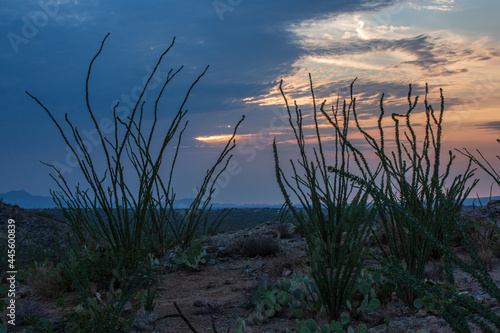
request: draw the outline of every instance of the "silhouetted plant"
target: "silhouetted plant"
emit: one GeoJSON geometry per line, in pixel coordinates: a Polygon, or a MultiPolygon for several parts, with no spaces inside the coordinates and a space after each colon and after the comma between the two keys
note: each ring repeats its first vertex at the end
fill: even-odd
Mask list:
{"type": "MultiPolygon", "coordinates": [[[[371,182],[380,172],[380,188],[391,201],[399,203],[412,218],[417,220],[430,233],[446,246],[450,245],[451,234],[455,231],[454,219],[459,213],[463,202],[477,183],[475,179],[468,188],[467,184],[474,174],[470,162],[463,174],[454,177],[449,184],[451,166],[455,158],[450,150],[448,162],[442,171],[443,164],[441,155],[442,125],[444,110],[444,98],[441,90],[440,112],[434,111],[427,98],[428,90],[427,85],[424,103],[425,119],[423,140],[417,138],[415,127],[411,121],[411,114],[417,108],[418,96],[413,101],[411,85],[408,94],[408,110],[403,114],[393,113],[391,117],[394,123],[394,149],[389,150],[384,128],[382,124],[385,112],[383,103],[384,95],[380,98],[380,114],[377,124],[379,135],[377,139],[361,127],[356,108],[356,99],[353,95],[353,81],[350,92],[351,96],[350,107],[358,129],[374,152],[379,162],[375,171],[370,167],[364,154],[356,148],[338,125],[324,112],[330,123],[335,127],[340,139],[352,150],[355,160],[365,182],[371,182]]],[[[440,254],[439,250],[433,246],[431,241],[412,223],[408,219],[407,215],[389,205],[379,204],[377,207],[382,226],[388,241],[388,250],[379,242],[384,258],[390,259],[401,269],[421,280],[431,253],[440,254]]],[[[402,299],[408,304],[412,304],[416,294],[402,285],[399,289],[402,299]]],[[[451,261],[445,256],[445,270],[448,283],[454,284],[451,261]]],[[[335,167],[329,167],[330,172],[345,174],[345,170],[335,167]]]]}
{"type": "Polygon", "coordinates": [[[277,221],[282,224],[286,223],[291,222],[292,216],[290,210],[286,204],[285,202],[281,207],[278,213],[277,221]]]}
{"type": "Polygon", "coordinates": [[[84,331],[95,332],[113,332],[120,331],[131,325],[129,320],[122,317],[125,307],[143,286],[150,285],[154,271],[151,268],[149,258],[145,259],[140,262],[135,262],[136,266],[133,270],[124,275],[123,270],[131,270],[125,266],[126,261],[124,252],[120,252],[116,258],[113,267],[102,269],[110,272],[111,277],[107,280],[108,284],[105,289],[94,290],[91,286],[91,278],[101,267],[88,264],[88,259],[86,253],[82,253],[74,242],[63,263],[66,273],[79,293],[83,306],[81,310],[70,315],[69,319],[76,327],[76,331],[80,332],[84,331]]]}
{"type": "MultiPolygon", "coordinates": [[[[320,297],[331,319],[338,319],[346,305],[346,301],[351,298],[362,268],[371,224],[374,218],[372,211],[367,204],[368,195],[362,186],[357,186],[347,177],[341,174],[328,174],[328,168],[330,164],[329,153],[333,155],[333,165],[341,170],[347,171],[352,160],[349,147],[346,141],[339,139],[339,133],[337,133],[331,149],[327,149],[320,134],[318,114],[311,76],[309,76],[313,107],[313,112],[316,146],[308,153],[305,137],[302,112],[295,102],[295,111],[293,116],[280,82],[280,89],[288,111],[289,122],[294,134],[300,154],[297,162],[291,161],[293,172],[290,182],[280,166],[276,141],[273,144],[276,175],[277,181],[298,229],[304,230],[307,246],[307,252],[311,265],[311,273],[318,287],[320,297]],[[292,194],[300,201],[301,210],[294,206],[291,196],[292,194]]],[[[344,103],[341,113],[338,105],[332,107],[332,119],[328,119],[341,129],[341,134],[346,137],[349,127],[349,110],[344,103]]],[[[326,114],[324,101],[320,108],[321,113],[326,114]]]]}
{"type": "Polygon", "coordinates": [[[59,187],[59,191],[52,191],[53,198],[68,220],[74,234],[80,243],[87,243],[91,240],[103,241],[110,245],[116,254],[135,253],[140,259],[146,253],[154,251],[157,255],[161,255],[175,243],[180,243],[184,249],[189,247],[196,231],[200,228],[215,227],[221,220],[223,213],[212,224],[207,226],[207,215],[211,208],[210,201],[215,190],[215,182],[227,166],[231,157],[230,153],[235,146],[234,136],[242,118],[235,127],[233,134],[213,166],[208,170],[196,196],[185,214],[181,216],[174,211],[175,194],[172,186],[173,172],[179,151],[182,135],[187,126],[185,105],[193,88],[207,71],[208,67],[196,78],[187,91],[167,130],[157,139],[155,130],[160,127],[158,123],[158,105],[168,85],[183,68],[171,69],[156,98],[153,107],[154,118],[148,129],[144,120],[145,106],[144,95],[164,57],[174,45],[174,41],[160,57],[145,84],[131,114],[123,121],[116,113],[119,102],[115,105],[113,114],[114,132],[109,138],[105,136],[96,119],[89,95],[89,83],[94,63],[102,51],[109,33],[104,39],[99,50],[90,63],[85,86],[87,108],[98,136],[105,162],[105,168],[100,168],[90,154],[91,150],[87,148],[79,130],[66,115],[65,119],[70,128],[69,132],[63,129],[52,113],[40,100],[27,92],[46,112],[54,123],[76,159],[89,188],[85,189],[78,184],[74,190],[69,184],[61,171],[52,166],[56,175],[51,175],[59,187]],[[175,144],[169,171],[160,168],[170,144],[175,144]],[[154,142],[161,142],[158,152],[153,151],[154,142]],[[168,179],[162,179],[159,171],[163,174],[168,174],[168,179]],[[139,189],[133,188],[135,181],[139,189]]]}
{"type": "MultiPolygon", "coordinates": [[[[471,332],[470,322],[474,323],[487,332],[494,332],[500,330],[500,317],[485,305],[466,295],[460,294],[454,285],[428,284],[421,278],[412,274],[402,266],[400,262],[393,257],[386,258],[378,257],[383,268],[371,269],[381,273],[424,300],[431,309],[436,311],[450,326],[456,332],[471,332]]],[[[464,243],[468,256],[477,268],[474,268],[451,250],[449,242],[444,242],[433,234],[424,223],[412,215],[408,208],[388,197],[384,190],[366,181],[360,177],[348,172],[338,170],[334,171],[342,174],[359,184],[365,186],[367,190],[374,199],[375,204],[379,206],[385,206],[398,212],[428,241],[442,253],[447,261],[454,264],[480,284],[482,289],[499,302],[500,298],[500,290],[491,277],[464,229],[457,216],[452,217],[451,224],[464,243]]]]}
{"type": "Polygon", "coordinates": [[[64,270],[62,264],[55,265],[47,260],[41,263],[35,262],[27,273],[27,285],[30,286],[31,290],[34,294],[52,298],[56,298],[67,292],[71,291],[71,281],[66,275],[64,270]]]}
{"type": "MultiPolygon", "coordinates": [[[[499,187],[500,185],[500,175],[495,169],[492,165],[484,156],[479,149],[476,149],[478,156],[474,155],[465,148],[462,148],[462,150],[457,149],[455,150],[467,157],[478,166],[482,169],[496,182],[499,187]]],[[[496,154],[496,158],[500,160],[500,156],[496,154]]],[[[496,141],[500,143],[500,139],[496,141]]]]}
{"type": "Polygon", "coordinates": [[[274,238],[267,236],[250,236],[250,237],[238,239],[233,246],[234,250],[246,256],[251,257],[260,256],[264,257],[278,253],[280,248],[278,242],[274,238]]]}

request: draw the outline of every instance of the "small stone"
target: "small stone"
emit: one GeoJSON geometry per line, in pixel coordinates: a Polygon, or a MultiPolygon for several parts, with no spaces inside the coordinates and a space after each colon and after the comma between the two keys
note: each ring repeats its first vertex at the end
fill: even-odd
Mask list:
{"type": "Polygon", "coordinates": [[[418,311],[416,315],[417,318],[425,318],[427,316],[427,312],[424,310],[422,309],[418,311]]]}
{"type": "Polygon", "coordinates": [[[193,303],[193,307],[200,307],[200,308],[208,306],[207,305],[207,301],[201,298],[197,298],[193,303]]]}

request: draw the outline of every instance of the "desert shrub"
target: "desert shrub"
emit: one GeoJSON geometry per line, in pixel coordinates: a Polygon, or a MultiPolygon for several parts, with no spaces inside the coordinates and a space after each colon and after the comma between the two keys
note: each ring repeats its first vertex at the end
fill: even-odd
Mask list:
{"type": "MultiPolygon", "coordinates": [[[[103,242],[93,242],[86,245],[79,246],[73,243],[62,263],[67,275],[71,273],[77,276],[85,276],[88,281],[94,285],[97,291],[107,290],[113,280],[113,287],[117,289],[122,287],[132,274],[133,275],[137,268],[123,263],[134,262],[138,265],[140,263],[133,258],[131,254],[125,253],[118,256],[115,254],[109,245],[103,242]]],[[[144,266],[143,274],[153,277],[159,271],[151,266],[144,266]]],[[[151,257],[145,256],[149,259],[151,257]]]]}
{"type": "MultiPolygon", "coordinates": [[[[496,170],[490,162],[484,156],[479,149],[476,149],[477,155],[475,155],[465,148],[460,149],[462,150],[456,149],[456,151],[467,157],[479,167],[483,170],[495,181],[498,186],[500,186],[500,176],[496,170]]],[[[500,160],[500,155],[495,156],[500,160]]],[[[500,143],[500,138],[496,141],[500,143]]]]}
{"type": "Polygon", "coordinates": [[[95,301],[95,308],[99,310],[90,312],[81,307],[76,310],[71,311],[66,317],[67,322],[65,328],[65,332],[72,332],[76,333],[81,332],[96,332],[100,333],[117,332],[128,332],[132,326],[132,321],[127,319],[122,318],[116,315],[114,309],[110,307],[100,305],[95,301]]]}
{"type": "Polygon", "coordinates": [[[123,316],[126,305],[131,302],[137,306],[138,299],[134,298],[142,288],[146,287],[150,291],[143,299],[150,308],[154,303],[154,293],[151,293],[150,288],[155,272],[150,256],[137,263],[133,271],[125,263],[125,257],[122,252],[114,261],[110,261],[106,264],[115,263],[114,267],[101,267],[106,271],[103,278],[108,278],[108,274],[112,274],[105,289],[103,282],[98,286],[103,289],[96,290],[91,283],[91,279],[98,278],[99,274],[95,273],[101,268],[92,264],[92,260],[103,260],[87,252],[81,253],[76,244],[72,244],[72,249],[63,262],[66,273],[79,293],[82,304],[78,309],[67,316],[69,323],[68,330],[78,332],[110,332],[121,331],[131,326],[132,320],[123,316]]]}
{"type": "MultiPolygon", "coordinates": [[[[417,307],[425,306],[443,318],[455,332],[471,332],[471,322],[487,332],[494,332],[500,330],[500,316],[483,304],[466,295],[461,294],[454,285],[428,283],[424,280],[411,274],[394,260],[378,257],[381,267],[371,269],[379,272],[420,297],[411,304],[417,307]]],[[[435,247],[441,251],[447,260],[458,267],[481,285],[482,290],[500,302],[500,289],[493,280],[469,238],[457,216],[453,217],[452,221],[454,229],[462,239],[465,245],[467,258],[463,259],[451,250],[449,243],[444,243],[430,232],[423,223],[414,217],[398,202],[392,201],[385,193],[383,189],[368,183],[361,178],[352,174],[345,174],[350,178],[361,184],[365,185],[378,205],[385,205],[397,210],[435,247]],[[468,263],[472,261],[477,268],[468,263]]]]}
{"type": "MultiPolygon", "coordinates": [[[[440,111],[436,111],[428,102],[427,96],[428,90],[427,85],[424,103],[425,124],[421,127],[423,138],[418,138],[417,127],[411,121],[411,116],[418,104],[418,96],[413,100],[411,85],[408,94],[408,110],[402,114],[392,113],[391,118],[394,125],[394,140],[388,142],[383,124],[384,116],[384,94],[380,100],[380,115],[378,119],[378,137],[369,133],[361,127],[351,84],[351,100],[352,112],[357,128],[373,151],[379,162],[377,169],[370,168],[364,153],[354,145],[343,132],[343,128],[330,121],[335,128],[341,140],[350,147],[355,157],[356,164],[366,183],[372,183],[378,174],[379,183],[378,188],[393,202],[398,202],[401,206],[396,209],[391,205],[375,201],[382,228],[387,237],[388,244],[385,248],[380,241],[383,256],[421,281],[431,256],[438,257],[443,253],[408,219],[409,215],[441,242],[448,247],[455,228],[454,220],[460,212],[463,202],[477,183],[476,179],[469,187],[469,182],[474,174],[470,162],[463,173],[450,180],[450,171],[455,157],[450,150],[447,164],[442,162],[442,126],[444,110],[444,97],[441,89],[440,111]]],[[[411,305],[416,296],[414,292],[403,286],[399,287],[400,294],[405,303],[411,305]]],[[[446,279],[453,285],[453,271],[449,258],[445,257],[446,279]]],[[[345,170],[335,167],[329,167],[330,172],[345,174],[345,170]]],[[[325,117],[330,117],[324,112],[325,117]]]]}
{"type": "MultiPolygon", "coordinates": [[[[479,149],[476,149],[477,155],[475,155],[465,148],[460,149],[462,150],[456,149],[456,150],[463,155],[467,157],[490,176],[496,183],[496,184],[500,186],[500,176],[494,166],[484,156],[479,149]]],[[[486,225],[483,225],[483,228],[476,228],[479,226],[475,225],[476,229],[483,229],[484,236],[486,236],[486,242],[487,246],[495,257],[500,258],[500,248],[499,229],[498,225],[495,220],[495,223],[490,223],[486,222],[486,225]]],[[[478,247],[485,246],[482,244],[476,244],[482,242],[479,238],[476,242],[473,235],[472,240],[478,247]]],[[[500,156],[498,155],[495,157],[500,160],[500,156]]],[[[487,251],[486,249],[483,249],[483,253],[487,251]]],[[[500,143],[500,138],[496,141],[500,143]]],[[[482,231],[478,233],[481,235],[482,231]]]]}
{"type": "MultiPolygon", "coordinates": [[[[208,169],[196,196],[187,210],[181,215],[174,208],[173,177],[182,137],[187,125],[185,107],[192,90],[207,71],[208,66],[189,87],[178,108],[172,115],[170,126],[161,126],[158,107],[166,88],[182,69],[170,70],[157,95],[152,106],[152,122],[144,121],[146,101],[144,97],[149,85],[165,56],[173,46],[175,39],[169,47],[160,57],[146,82],[130,115],[123,120],[117,114],[118,103],[114,107],[112,121],[114,132],[107,137],[97,120],[89,94],[89,84],[94,63],[103,50],[108,34],[103,40],[100,48],[89,64],[85,88],[86,106],[94,127],[103,162],[98,164],[98,158],[91,155],[92,147],[88,147],[78,128],[66,115],[65,119],[69,130],[63,128],[50,111],[39,99],[26,92],[49,116],[74,156],[88,188],[78,185],[74,189],[61,170],[51,165],[54,172],[51,176],[59,187],[59,191],[51,191],[54,201],[62,211],[72,231],[72,235],[77,244],[73,244],[69,254],[63,261],[65,271],[82,298],[82,310],[71,316],[77,331],[89,331],[104,332],[117,331],[130,324],[121,317],[125,306],[142,287],[150,285],[154,272],[151,268],[152,255],[160,257],[177,243],[184,250],[190,247],[196,234],[216,229],[228,212],[222,211],[210,224],[207,217],[211,210],[210,203],[217,179],[228,166],[235,143],[234,137],[241,121],[236,125],[233,134],[211,168],[208,169]],[[170,150],[170,168],[160,168],[170,150]],[[159,128],[166,128],[161,134],[157,133],[159,128]],[[167,174],[166,180],[159,176],[167,174]]],[[[148,306],[153,306],[150,296],[148,306]]]]}
{"type": "Polygon", "coordinates": [[[273,238],[268,236],[252,236],[248,237],[244,237],[237,239],[231,247],[232,251],[242,254],[245,256],[250,257],[260,256],[263,257],[273,255],[278,253],[280,249],[279,243],[273,238]]]}
{"type": "Polygon", "coordinates": [[[286,253],[279,255],[274,258],[270,259],[267,263],[266,272],[272,277],[281,277],[283,273],[286,269],[292,272],[299,268],[300,268],[306,265],[307,259],[304,257],[299,256],[295,253],[287,252],[286,253]]]}
{"type": "Polygon", "coordinates": [[[446,279],[445,278],[444,266],[441,262],[437,261],[434,261],[436,262],[432,262],[427,265],[426,270],[424,274],[424,278],[428,280],[442,282],[446,279]]]}
{"type": "Polygon", "coordinates": [[[64,271],[62,264],[55,265],[47,260],[41,263],[35,262],[27,273],[27,284],[32,290],[34,294],[51,298],[56,298],[60,296],[64,293],[72,290],[71,281],[64,271]]]}
{"type": "MultiPolygon", "coordinates": [[[[445,190],[445,181],[449,175],[452,162],[455,157],[450,153],[450,158],[444,173],[440,173],[440,157],[444,100],[441,92],[441,111],[437,116],[432,107],[425,101],[426,122],[422,151],[418,150],[416,136],[410,121],[410,113],[415,109],[417,101],[411,102],[411,88],[408,97],[409,109],[406,115],[393,114],[396,137],[396,152],[389,153],[385,149],[384,131],[381,125],[384,111],[381,98],[381,113],[378,124],[380,136],[378,141],[362,130],[357,121],[357,126],[376,153],[381,162],[383,173],[383,181],[377,186],[373,181],[373,175],[362,153],[350,145],[358,159],[358,166],[364,174],[360,177],[339,168],[329,168],[331,172],[342,174],[359,184],[365,186],[373,199],[388,238],[390,252],[377,258],[382,267],[376,270],[397,283],[400,294],[407,303],[412,300],[415,306],[425,305],[443,317],[455,332],[471,332],[470,323],[474,323],[485,331],[492,332],[500,329],[500,317],[486,306],[459,292],[454,286],[452,267],[455,265],[479,282],[484,291],[499,301],[500,290],[492,279],[459,220],[458,213],[463,201],[478,180],[474,181],[471,187],[467,187],[467,182],[473,175],[470,162],[465,173],[454,178],[450,186],[445,190]],[[438,250],[445,258],[446,284],[430,284],[421,279],[432,250],[438,250]],[[477,268],[457,256],[451,249],[450,239],[453,231],[462,239],[469,259],[477,268]],[[406,119],[406,127],[409,133],[405,133],[406,145],[400,140],[399,118],[406,119]],[[403,265],[398,258],[403,258],[403,265]],[[408,257],[410,253],[414,258],[408,257]]],[[[351,90],[351,102],[355,102],[351,90]]],[[[356,120],[356,110],[352,109],[356,120]]]]}
{"type": "Polygon", "coordinates": [[[294,237],[294,233],[292,231],[291,233],[292,224],[290,223],[281,223],[277,225],[277,230],[281,239],[289,239],[294,237]]]}
{"type": "Polygon", "coordinates": [[[500,238],[500,227],[496,221],[477,219],[472,218],[467,220],[464,226],[465,229],[470,238],[471,241],[477,250],[480,251],[492,250],[494,248],[495,244],[500,238]]]}
{"type": "Polygon", "coordinates": [[[174,41],[160,57],[146,82],[130,115],[123,120],[117,114],[118,103],[114,108],[113,119],[114,132],[107,138],[96,118],[89,94],[89,87],[93,66],[104,47],[107,35],[89,66],[85,89],[87,111],[92,121],[104,163],[97,163],[95,155],[87,146],[77,126],[72,123],[67,115],[65,120],[69,129],[64,129],[45,105],[37,98],[27,92],[29,96],[41,106],[52,120],[67,145],[74,155],[88,187],[77,186],[73,188],[59,169],[51,165],[54,172],[52,177],[60,189],[51,193],[58,207],[62,210],[75,237],[81,244],[94,241],[107,243],[116,255],[135,254],[135,258],[125,264],[135,267],[135,261],[150,253],[160,256],[176,242],[184,248],[189,247],[197,231],[216,230],[224,214],[207,226],[206,216],[211,209],[210,201],[215,190],[215,182],[226,168],[231,157],[230,153],[235,146],[234,136],[240,123],[236,126],[232,136],[214,164],[207,172],[197,194],[185,214],[179,215],[174,209],[175,194],[172,187],[172,180],[183,133],[187,126],[185,106],[192,90],[206,72],[209,66],[193,82],[179,104],[179,108],[172,113],[172,122],[168,127],[159,124],[158,106],[167,87],[182,69],[171,69],[158,92],[152,108],[152,122],[145,121],[146,105],[144,97],[154,76],[165,56],[173,46],[174,41]],[[171,149],[170,168],[161,168],[165,157],[171,149]],[[159,128],[167,129],[158,135],[159,128]],[[168,175],[165,180],[159,175],[168,175]]]}
{"type": "MultiPolygon", "coordinates": [[[[496,221],[494,222],[487,220],[477,219],[471,218],[466,221],[464,228],[468,235],[470,240],[478,253],[479,257],[489,270],[492,268],[495,261],[495,249],[496,245],[500,239],[500,228],[496,221]]],[[[473,261],[468,262],[475,268],[479,266],[473,261]]],[[[459,238],[459,244],[464,242],[459,238]]]]}
{"type": "Polygon", "coordinates": [[[16,325],[20,326],[25,327],[25,332],[39,332],[43,333],[54,332],[54,328],[53,324],[49,320],[50,316],[46,308],[41,304],[29,301],[25,301],[19,305],[16,315],[16,325]]]}
{"type": "MultiPolygon", "coordinates": [[[[293,172],[290,181],[280,166],[276,141],[273,145],[276,175],[277,181],[298,230],[302,230],[307,243],[307,252],[311,266],[311,273],[318,287],[320,297],[331,319],[338,319],[346,304],[351,297],[362,268],[371,224],[374,218],[372,209],[367,205],[368,195],[362,186],[357,186],[347,177],[338,173],[332,174],[327,171],[330,163],[341,170],[347,171],[352,160],[350,149],[345,140],[340,140],[340,134],[346,137],[349,127],[348,109],[345,103],[341,111],[338,106],[332,108],[333,119],[327,118],[337,128],[341,128],[339,133],[335,131],[335,139],[331,147],[327,147],[321,136],[317,108],[311,76],[310,84],[313,108],[312,117],[316,144],[309,148],[306,142],[307,135],[304,130],[302,110],[295,104],[294,116],[280,83],[280,88],[288,113],[289,123],[295,137],[299,153],[298,162],[291,161],[293,172]],[[292,203],[295,199],[300,202],[301,210],[292,203]]],[[[320,113],[325,114],[325,100],[320,107],[320,113]]]]}

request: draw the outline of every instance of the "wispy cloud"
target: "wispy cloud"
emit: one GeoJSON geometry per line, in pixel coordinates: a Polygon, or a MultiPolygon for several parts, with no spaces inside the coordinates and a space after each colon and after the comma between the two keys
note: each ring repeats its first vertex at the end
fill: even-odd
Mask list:
{"type": "Polygon", "coordinates": [[[484,123],[480,124],[477,124],[476,127],[480,127],[479,128],[491,130],[498,131],[500,130],[500,121],[491,121],[489,122],[484,123]]]}
{"type": "Polygon", "coordinates": [[[443,11],[449,11],[456,10],[455,5],[454,7],[455,0],[432,0],[430,1],[421,1],[417,3],[413,2],[409,3],[410,7],[419,10],[443,11]]]}

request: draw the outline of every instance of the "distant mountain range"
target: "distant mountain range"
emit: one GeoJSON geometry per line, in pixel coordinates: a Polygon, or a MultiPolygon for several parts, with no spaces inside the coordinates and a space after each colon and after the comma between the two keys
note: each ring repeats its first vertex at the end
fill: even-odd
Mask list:
{"type": "Polygon", "coordinates": [[[36,208],[52,208],[56,207],[52,197],[46,196],[36,196],[29,193],[23,190],[18,190],[16,191],[10,191],[6,193],[0,193],[0,198],[3,198],[4,203],[12,204],[16,204],[23,208],[29,209],[36,208]]]}
{"type": "Polygon", "coordinates": [[[464,206],[473,206],[473,205],[477,208],[481,207],[482,206],[486,206],[487,203],[491,200],[500,200],[500,196],[496,196],[492,197],[482,197],[478,199],[477,197],[475,198],[469,198],[464,201],[464,206]]]}
{"type": "MultiPolygon", "coordinates": [[[[23,208],[31,209],[38,208],[55,208],[56,206],[51,197],[47,196],[35,196],[23,190],[18,190],[16,191],[10,191],[6,193],[0,193],[0,198],[3,198],[4,203],[16,204],[23,208]]],[[[213,203],[213,209],[232,208],[280,208],[282,205],[256,204],[245,204],[241,205],[229,203],[222,204],[220,203],[213,203]]],[[[478,207],[486,205],[490,199],[489,197],[483,197],[481,198],[470,198],[465,200],[464,206],[473,206],[478,207]]],[[[184,198],[184,199],[175,200],[174,207],[178,209],[187,209],[193,200],[193,198],[184,198]]],[[[490,198],[492,200],[500,200],[500,196],[490,198]]]]}
{"type": "MultiPolygon", "coordinates": [[[[19,190],[15,191],[10,191],[6,193],[0,193],[0,198],[3,198],[3,202],[10,204],[16,204],[23,208],[29,209],[40,208],[55,208],[56,206],[52,198],[48,196],[35,196],[23,190],[19,190]]],[[[219,203],[213,203],[213,209],[232,208],[280,208],[282,205],[256,204],[248,204],[240,205],[228,203],[223,204],[219,203]]],[[[194,199],[192,198],[186,198],[184,199],[175,200],[174,208],[181,209],[187,209],[194,199]]]]}

